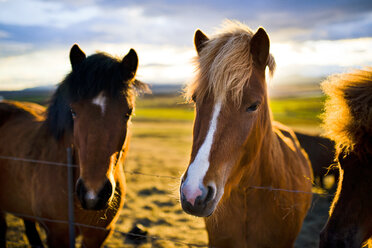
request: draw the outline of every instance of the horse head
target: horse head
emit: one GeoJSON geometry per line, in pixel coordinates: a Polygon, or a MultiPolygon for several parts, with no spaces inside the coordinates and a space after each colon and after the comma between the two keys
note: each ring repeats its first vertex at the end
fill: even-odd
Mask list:
{"type": "Polygon", "coordinates": [[[269,63],[272,70],[275,62],[269,53],[269,39],[264,29],[260,28],[255,34],[250,30],[240,30],[232,31],[210,39],[198,29],[195,34],[194,41],[198,55],[197,59],[199,69],[197,77],[193,83],[188,86],[188,93],[195,103],[195,115],[193,135],[193,142],[190,163],[182,178],[180,190],[182,207],[188,213],[198,216],[208,216],[212,214],[225,192],[229,181],[238,180],[239,175],[236,171],[236,165],[243,159],[251,162],[256,155],[264,137],[265,129],[269,129],[270,115],[268,106],[265,77],[265,68],[269,63]]]}
{"type": "Polygon", "coordinates": [[[48,113],[49,126],[57,141],[72,136],[71,142],[76,150],[76,162],[79,167],[79,177],[76,184],[76,192],[83,209],[98,210],[107,208],[111,202],[114,196],[118,174],[118,170],[122,171],[121,167],[128,147],[128,125],[134,106],[134,89],[146,89],[146,85],[134,79],[138,64],[138,58],[136,52],[132,49],[121,59],[114,58],[104,53],[99,53],[86,57],[85,53],[75,44],[70,50],[70,60],[72,67],[72,71],[59,86],[53,98],[48,113]]]}

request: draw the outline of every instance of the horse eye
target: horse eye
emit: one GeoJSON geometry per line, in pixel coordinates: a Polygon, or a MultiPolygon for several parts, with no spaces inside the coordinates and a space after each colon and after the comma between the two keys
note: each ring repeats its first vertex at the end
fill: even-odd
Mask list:
{"type": "Polygon", "coordinates": [[[133,108],[129,109],[127,113],[125,115],[126,118],[129,118],[132,114],[133,109],[131,109],[133,108]]]}
{"type": "Polygon", "coordinates": [[[73,119],[77,118],[76,117],[76,113],[72,108],[71,110],[71,114],[73,119]]]}
{"type": "Polygon", "coordinates": [[[249,106],[246,110],[246,112],[253,112],[257,110],[260,104],[260,102],[255,102],[255,103],[249,106]]]}

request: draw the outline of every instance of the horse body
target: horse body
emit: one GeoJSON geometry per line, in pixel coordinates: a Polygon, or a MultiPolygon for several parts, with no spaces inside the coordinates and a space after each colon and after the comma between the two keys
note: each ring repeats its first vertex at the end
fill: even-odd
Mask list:
{"type": "Polygon", "coordinates": [[[329,97],[325,104],[324,126],[327,136],[335,141],[336,147],[336,158],[340,175],[337,191],[332,203],[328,220],[320,235],[320,247],[324,248],[343,247],[357,248],[362,247],[372,247],[372,183],[371,185],[372,166],[372,67],[365,70],[357,70],[350,73],[332,76],[322,84],[322,88],[329,97]]]}
{"type": "MultiPolygon", "coordinates": [[[[87,58],[76,44],[71,48],[70,57],[73,70],[58,87],[47,110],[35,104],[6,101],[0,103],[0,155],[4,156],[54,162],[67,164],[66,148],[73,147],[74,181],[76,185],[76,193],[74,197],[75,230],[78,235],[82,235],[83,247],[100,247],[111,232],[124,203],[125,193],[125,181],[123,165],[128,148],[128,122],[134,106],[134,89],[147,89],[146,85],[134,79],[139,60],[133,49],[120,61],[105,54],[96,54],[87,58]]],[[[5,238],[6,223],[4,217],[4,212],[10,212],[24,219],[26,224],[37,220],[46,229],[48,245],[52,247],[68,247],[68,193],[67,166],[54,165],[7,159],[0,159],[0,206],[2,220],[1,235],[5,238]]]]}
{"type": "MultiPolygon", "coordinates": [[[[19,214],[22,219],[26,216],[35,216],[34,220],[42,224],[47,231],[48,235],[61,236],[56,238],[55,244],[51,239],[50,246],[68,246],[68,237],[62,237],[68,233],[68,225],[45,221],[41,218],[56,220],[68,221],[67,200],[67,167],[41,164],[8,160],[2,160],[0,164],[2,173],[0,174],[1,190],[0,199],[2,211],[19,214]]],[[[43,116],[26,113],[18,113],[0,127],[1,138],[0,143],[0,154],[18,158],[36,158],[43,161],[55,161],[67,164],[66,148],[72,144],[72,137],[67,137],[59,142],[51,136],[44,122],[43,116]],[[45,149],[45,144],[48,144],[48,149],[45,149]]],[[[78,234],[82,234],[85,230],[89,233],[89,237],[84,237],[84,244],[101,244],[110,231],[118,212],[124,204],[125,188],[125,180],[122,166],[119,167],[115,174],[115,180],[117,187],[115,194],[115,207],[96,212],[82,209],[75,197],[75,223],[91,225],[107,229],[107,231],[97,230],[93,228],[76,228],[78,234]],[[105,214],[106,218],[102,219],[105,214]]],[[[22,107],[22,103],[4,102],[0,104],[17,107],[22,107]]],[[[75,182],[79,176],[79,168],[74,168],[75,182]]]]}
{"type": "Polygon", "coordinates": [[[237,175],[230,174],[231,181],[225,185],[225,192],[214,214],[206,218],[206,223],[211,247],[292,247],[302,225],[302,220],[306,214],[312,198],[305,194],[255,189],[254,186],[262,186],[267,185],[274,189],[284,189],[311,192],[310,179],[303,176],[311,174],[307,161],[296,142],[298,142],[291,131],[291,138],[286,138],[280,130],[285,126],[280,125],[280,129],[275,126],[264,136],[268,137],[258,151],[258,156],[254,161],[242,160],[236,167],[241,169],[236,171],[237,175]],[[276,149],[278,143],[282,150],[276,149]],[[240,177],[239,182],[232,182],[240,177]],[[277,165],[285,165],[282,169],[277,165]]]}
{"type": "Polygon", "coordinates": [[[180,189],[182,207],[187,213],[204,217],[211,247],[292,247],[311,202],[312,174],[307,156],[300,147],[295,135],[289,128],[272,121],[268,101],[265,77],[265,69],[267,65],[273,71],[274,63],[269,51],[269,42],[266,32],[260,28],[255,34],[242,24],[232,23],[230,28],[211,40],[198,30],[195,35],[195,44],[198,54],[199,73],[196,80],[188,87],[188,92],[196,104],[196,114],[194,124],[194,133],[190,164],[183,177],[180,189]],[[278,192],[274,189],[285,189],[278,192]],[[300,191],[295,193],[290,191],[300,191]]]}
{"type": "Polygon", "coordinates": [[[306,152],[308,156],[312,166],[314,177],[314,179],[319,178],[319,186],[324,189],[324,180],[325,176],[329,175],[333,175],[334,179],[334,183],[330,191],[334,192],[337,186],[339,176],[338,174],[338,170],[331,165],[334,163],[335,151],[334,146],[334,142],[328,138],[317,135],[311,135],[299,132],[295,132],[296,136],[299,141],[301,146],[306,152]]]}

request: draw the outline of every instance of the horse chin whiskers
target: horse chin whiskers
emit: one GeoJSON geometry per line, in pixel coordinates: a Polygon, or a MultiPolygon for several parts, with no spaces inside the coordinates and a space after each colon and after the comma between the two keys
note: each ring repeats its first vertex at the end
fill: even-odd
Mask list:
{"type": "Polygon", "coordinates": [[[109,199],[108,206],[106,210],[107,211],[109,209],[114,209],[119,206],[118,201],[118,197],[115,196],[120,196],[118,192],[115,191],[111,199],[109,199]]]}

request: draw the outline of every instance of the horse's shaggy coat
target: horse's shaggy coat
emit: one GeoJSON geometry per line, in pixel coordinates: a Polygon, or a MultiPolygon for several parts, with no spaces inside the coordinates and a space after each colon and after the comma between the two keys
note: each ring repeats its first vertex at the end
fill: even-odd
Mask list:
{"type": "Polygon", "coordinates": [[[336,146],[339,152],[343,149],[347,152],[354,150],[362,150],[366,152],[372,153],[372,79],[372,67],[365,70],[358,70],[353,72],[331,76],[329,79],[322,83],[322,89],[329,97],[325,104],[324,125],[327,136],[336,142],[336,146]]]}
{"type": "Polygon", "coordinates": [[[363,70],[358,70],[348,73],[332,76],[322,83],[322,87],[324,91],[328,96],[325,107],[324,122],[324,126],[327,136],[335,141],[337,151],[336,157],[340,174],[340,178],[337,191],[330,210],[330,216],[326,225],[321,234],[320,247],[329,248],[343,247],[358,248],[369,241],[369,247],[372,247],[372,183],[371,185],[372,177],[372,68],[368,68],[363,70]]]}
{"type": "Polygon", "coordinates": [[[180,190],[182,207],[187,213],[205,217],[210,247],[292,247],[311,202],[312,174],[307,156],[300,147],[293,131],[282,125],[272,121],[268,100],[265,73],[266,66],[273,72],[275,65],[274,59],[269,53],[269,40],[265,31],[261,28],[255,33],[245,26],[236,22],[228,22],[225,28],[210,39],[199,30],[194,34],[195,45],[198,55],[196,59],[197,67],[196,77],[186,89],[186,96],[195,102],[195,115],[192,150],[189,167],[183,176],[180,190]],[[250,186],[259,186],[302,191],[308,193],[297,193],[256,189],[250,186]],[[202,180],[192,180],[196,175],[202,180]],[[205,149],[211,139],[213,143],[205,149]],[[206,172],[197,169],[207,168],[206,172]],[[203,175],[196,174],[199,170],[203,175]]]}
{"type": "MultiPolygon", "coordinates": [[[[111,232],[124,203],[125,191],[125,181],[123,164],[128,148],[128,124],[134,105],[134,96],[137,90],[147,90],[146,85],[134,79],[138,63],[137,55],[133,49],[122,59],[114,58],[106,54],[98,53],[87,58],[76,44],[70,51],[72,70],[59,85],[51,100],[48,110],[37,104],[8,101],[0,102],[0,155],[62,163],[67,163],[66,147],[73,147],[73,163],[78,165],[74,170],[74,182],[79,181],[76,185],[76,195],[74,203],[76,234],[82,235],[83,247],[100,247],[111,232]],[[102,113],[101,108],[91,101],[99,94],[105,99],[106,111],[102,113]],[[91,225],[98,228],[83,227],[78,224],[91,225]]],[[[27,235],[38,235],[34,230],[32,222],[37,221],[46,229],[48,246],[53,247],[68,247],[68,217],[67,208],[68,204],[67,191],[67,167],[1,159],[0,164],[0,235],[1,245],[5,245],[6,224],[4,214],[6,212],[14,213],[25,219],[27,235]]],[[[40,246],[40,241],[36,242],[31,246],[40,246]]],[[[29,237],[30,242],[35,242],[35,237],[29,237]]]]}

